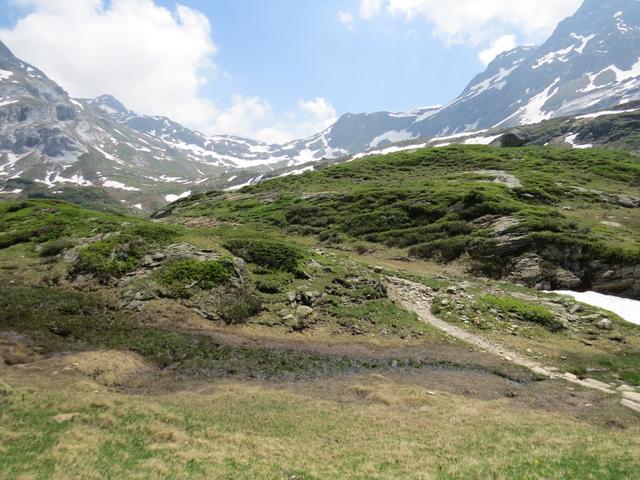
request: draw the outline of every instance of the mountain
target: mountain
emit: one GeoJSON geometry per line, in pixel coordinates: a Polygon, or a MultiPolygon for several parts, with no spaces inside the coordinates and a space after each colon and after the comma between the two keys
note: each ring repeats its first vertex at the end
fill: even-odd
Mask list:
{"type": "Polygon", "coordinates": [[[428,137],[469,130],[537,123],[543,120],[581,113],[601,110],[640,98],[640,3],[636,0],[586,0],[575,14],[561,22],[548,40],[540,47],[520,47],[497,57],[484,72],[472,80],[459,97],[435,115],[419,124],[415,132],[421,136],[428,137]]]}
{"type": "Polygon", "coordinates": [[[586,0],[574,15],[561,22],[548,40],[540,46],[522,46],[500,55],[487,67],[486,71],[476,76],[456,99],[444,107],[435,107],[404,113],[381,112],[372,114],[345,115],[323,133],[291,144],[298,153],[308,144],[315,158],[335,158],[337,153],[353,155],[372,149],[379,149],[398,142],[449,136],[461,133],[539,123],[545,120],[607,110],[640,99],[640,3],[636,0],[586,0]]]}
{"type": "MultiPolygon", "coordinates": [[[[41,71],[17,59],[4,45],[0,44],[0,194],[18,193],[28,185],[12,186],[18,178],[30,184],[29,191],[37,187],[50,193],[68,189],[72,186],[102,188],[123,204],[134,208],[153,209],[201,189],[239,187],[265,177],[301,173],[319,164],[339,162],[372,150],[377,151],[412,142],[430,145],[457,142],[450,137],[480,131],[480,143],[487,142],[487,137],[515,127],[568,116],[577,116],[614,108],[623,109],[640,98],[640,3],[636,0],[586,1],[575,14],[560,23],[549,39],[541,46],[524,46],[499,55],[484,72],[476,76],[456,100],[445,106],[426,107],[406,112],[380,112],[342,115],[330,128],[309,137],[277,146],[229,135],[208,136],[180,125],[169,118],[136,114],[109,94],[93,99],[73,99],[41,71]]],[[[570,146],[572,142],[554,138],[552,143],[570,146]]]]}

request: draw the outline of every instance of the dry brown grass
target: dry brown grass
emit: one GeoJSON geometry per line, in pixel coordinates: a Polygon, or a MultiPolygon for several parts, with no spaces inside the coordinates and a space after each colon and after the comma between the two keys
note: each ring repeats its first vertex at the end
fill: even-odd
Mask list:
{"type": "Polygon", "coordinates": [[[74,390],[81,372],[49,377],[35,369],[13,367],[3,378],[16,392],[0,421],[0,437],[13,439],[0,450],[0,462],[9,479],[25,473],[47,478],[103,478],[108,475],[123,478],[343,479],[516,478],[626,478],[640,466],[640,420],[602,394],[572,390],[562,383],[545,382],[519,386],[487,374],[438,371],[416,375],[397,374],[347,376],[319,381],[285,384],[209,382],[181,392],[159,395],[131,395],[104,389],[92,392],[74,390]],[[504,389],[516,389],[515,398],[504,396],[504,389]],[[55,422],[54,415],[67,415],[65,422],[55,422]]]}
{"type": "Polygon", "coordinates": [[[142,357],[132,352],[109,350],[107,351],[92,351],[66,355],[50,361],[51,367],[58,367],[64,371],[74,371],[92,379],[99,384],[112,387],[126,384],[133,377],[150,373],[156,369],[142,357]]]}

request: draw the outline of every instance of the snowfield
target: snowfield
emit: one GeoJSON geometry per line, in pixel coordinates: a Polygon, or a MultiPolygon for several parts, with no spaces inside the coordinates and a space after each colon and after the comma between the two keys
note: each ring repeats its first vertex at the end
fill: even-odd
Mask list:
{"type": "Polygon", "coordinates": [[[578,301],[593,306],[605,309],[614,313],[629,322],[640,325],[640,301],[628,299],[592,292],[555,291],[555,293],[572,297],[578,301]]]}

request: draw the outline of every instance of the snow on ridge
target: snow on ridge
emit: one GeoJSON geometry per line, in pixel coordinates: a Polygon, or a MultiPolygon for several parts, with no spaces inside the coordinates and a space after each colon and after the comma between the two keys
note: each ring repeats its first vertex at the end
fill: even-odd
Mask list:
{"type": "Polygon", "coordinates": [[[313,171],[314,171],[314,167],[312,166],[309,166],[305,167],[287,172],[281,175],[278,176],[281,177],[285,177],[289,176],[300,175],[306,172],[313,171]]]}
{"type": "Polygon", "coordinates": [[[69,98],[69,101],[76,106],[82,110],[84,110],[85,107],[84,106],[82,103],[72,98],[69,98]]]}
{"type": "Polygon", "coordinates": [[[547,101],[557,93],[560,86],[556,87],[560,82],[560,78],[556,78],[555,81],[544,90],[531,98],[527,104],[519,109],[511,115],[492,127],[496,128],[506,123],[513,118],[519,116],[518,123],[521,124],[535,124],[550,119],[553,115],[553,111],[547,112],[543,112],[543,108],[547,101]],[[556,88],[552,91],[555,86],[556,88]]]}
{"type": "Polygon", "coordinates": [[[172,203],[180,199],[181,199],[185,198],[192,194],[190,190],[177,195],[171,194],[165,195],[165,200],[170,203],[172,203]]]}
{"type": "Polygon", "coordinates": [[[255,184],[260,182],[264,176],[265,175],[258,175],[260,176],[251,179],[246,182],[226,188],[225,191],[234,191],[239,190],[247,186],[255,184]]]}
{"type": "Polygon", "coordinates": [[[485,133],[489,131],[488,129],[481,129],[483,130],[470,131],[453,134],[446,136],[438,136],[430,139],[430,143],[451,140],[480,134],[485,133]]]}
{"type": "Polygon", "coordinates": [[[370,148],[376,148],[381,143],[386,140],[392,143],[396,143],[409,140],[416,138],[414,134],[406,130],[396,131],[398,130],[392,130],[384,133],[374,138],[369,144],[370,148]]]}
{"type": "Polygon", "coordinates": [[[595,112],[587,114],[577,116],[576,119],[588,119],[597,118],[601,116],[629,113],[640,111],[640,109],[629,109],[625,110],[610,110],[595,112]]]}
{"type": "Polygon", "coordinates": [[[568,135],[565,139],[565,142],[569,144],[574,148],[579,149],[584,149],[593,148],[593,144],[576,144],[576,140],[579,134],[580,133],[575,133],[577,134],[572,134],[568,135]]]}
{"type": "Polygon", "coordinates": [[[497,134],[499,135],[495,135],[486,137],[474,137],[464,140],[463,144],[472,145],[489,145],[502,136],[502,134],[497,134]]]}
{"type": "Polygon", "coordinates": [[[356,160],[362,158],[375,155],[385,155],[389,154],[403,151],[419,149],[428,147],[430,143],[424,143],[420,144],[416,144],[401,146],[391,146],[383,149],[377,150],[372,150],[365,152],[359,153],[351,157],[350,161],[356,160]]]}
{"type": "Polygon", "coordinates": [[[539,59],[531,68],[533,69],[537,69],[547,64],[551,64],[557,61],[563,62],[565,63],[569,61],[569,53],[575,52],[581,55],[588,44],[597,35],[593,34],[588,36],[582,36],[572,32],[571,37],[581,42],[582,43],[578,46],[574,43],[568,47],[557,51],[548,53],[539,59]]]}
{"type": "Polygon", "coordinates": [[[508,69],[501,67],[497,74],[478,83],[470,87],[468,93],[460,98],[467,100],[478,96],[488,90],[494,88],[500,90],[506,85],[505,79],[514,71],[518,68],[519,64],[517,64],[508,69]]]}
{"type": "Polygon", "coordinates": [[[140,189],[135,187],[129,187],[124,184],[123,183],[111,180],[104,180],[102,184],[102,186],[107,188],[118,189],[126,191],[140,191],[140,189]]]}

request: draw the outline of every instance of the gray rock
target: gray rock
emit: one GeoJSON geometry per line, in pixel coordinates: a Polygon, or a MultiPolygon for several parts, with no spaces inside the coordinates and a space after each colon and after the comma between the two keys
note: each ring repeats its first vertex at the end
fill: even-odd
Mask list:
{"type": "Polygon", "coordinates": [[[308,306],[303,305],[296,307],[296,317],[299,319],[305,319],[312,315],[314,311],[314,309],[308,306]]]}
{"type": "Polygon", "coordinates": [[[600,329],[605,330],[613,330],[614,325],[612,321],[608,319],[602,319],[597,323],[597,327],[600,329]]]}

